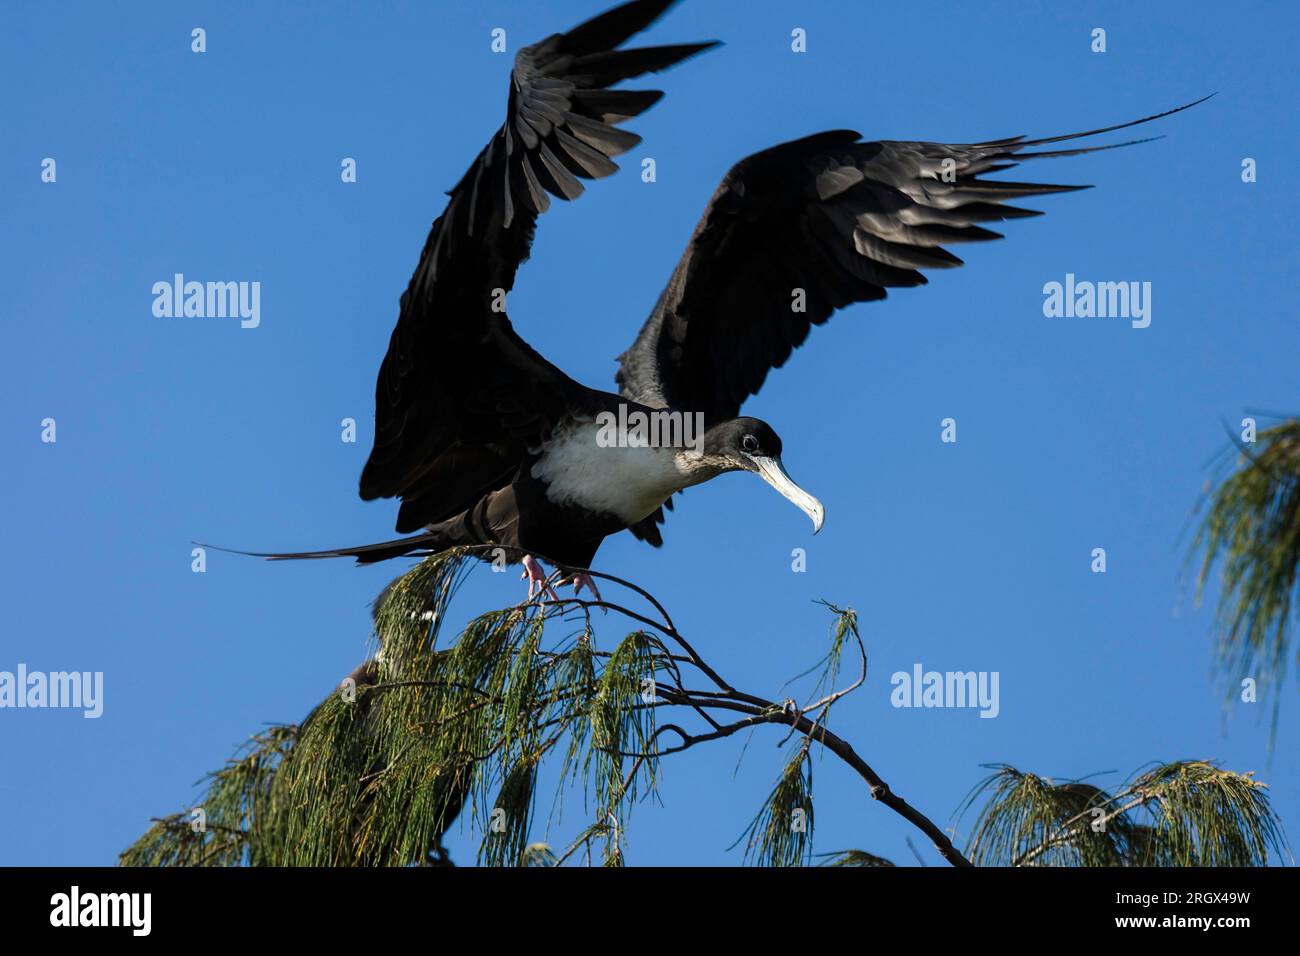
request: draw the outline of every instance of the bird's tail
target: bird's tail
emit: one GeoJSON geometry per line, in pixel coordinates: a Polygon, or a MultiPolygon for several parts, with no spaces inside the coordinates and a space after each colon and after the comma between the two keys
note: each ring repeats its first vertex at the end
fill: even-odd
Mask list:
{"type": "Polygon", "coordinates": [[[358,564],[367,564],[407,555],[422,556],[439,552],[451,547],[456,543],[445,530],[436,528],[419,534],[393,540],[360,546],[316,551],[281,553],[251,552],[194,542],[197,546],[230,553],[264,558],[270,560],[302,560],[347,557],[355,557],[358,564]]]}

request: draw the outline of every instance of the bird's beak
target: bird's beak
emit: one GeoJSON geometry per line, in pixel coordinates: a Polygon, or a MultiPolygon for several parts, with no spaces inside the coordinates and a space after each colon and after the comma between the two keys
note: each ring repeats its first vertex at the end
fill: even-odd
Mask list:
{"type": "Polygon", "coordinates": [[[796,484],[789,476],[779,458],[763,456],[747,456],[760,476],[783,496],[808,515],[812,522],[815,534],[820,530],[824,522],[825,510],[821,502],[796,484]]]}

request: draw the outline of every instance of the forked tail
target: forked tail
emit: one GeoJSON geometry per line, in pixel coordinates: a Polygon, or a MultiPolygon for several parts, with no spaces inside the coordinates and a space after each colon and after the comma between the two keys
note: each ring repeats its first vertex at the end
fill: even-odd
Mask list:
{"type": "Polygon", "coordinates": [[[197,546],[229,553],[258,557],[270,560],[300,560],[347,557],[355,557],[359,565],[368,564],[406,555],[424,556],[442,551],[454,545],[444,531],[435,529],[418,534],[388,541],[353,547],[315,551],[282,553],[252,552],[195,542],[197,546]]]}

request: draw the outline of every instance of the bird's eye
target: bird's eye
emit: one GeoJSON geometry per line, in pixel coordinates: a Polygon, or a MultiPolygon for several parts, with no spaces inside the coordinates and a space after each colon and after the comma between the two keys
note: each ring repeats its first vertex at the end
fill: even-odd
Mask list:
{"type": "Polygon", "coordinates": [[[742,440],[742,449],[749,453],[757,452],[759,448],[759,443],[757,439],[754,435],[745,435],[742,440]]]}

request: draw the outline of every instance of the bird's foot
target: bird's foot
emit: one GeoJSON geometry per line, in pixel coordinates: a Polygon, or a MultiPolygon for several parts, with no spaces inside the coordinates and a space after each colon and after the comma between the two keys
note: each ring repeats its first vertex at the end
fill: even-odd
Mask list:
{"type": "Polygon", "coordinates": [[[547,575],[540,561],[530,555],[525,555],[522,560],[524,571],[520,578],[527,578],[529,582],[528,599],[532,600],[535,596],[543,595],[552,600],[559,600],[558,596],[547,580],[547,575]]]}
{"type": "Polygon", "coordinates": [[[574,572],[571,582],[574,588],[575,596],[579,594],[584,586],[590,590],[596,601],[604,601],[591,575],[584,571],[574,572]]]}

